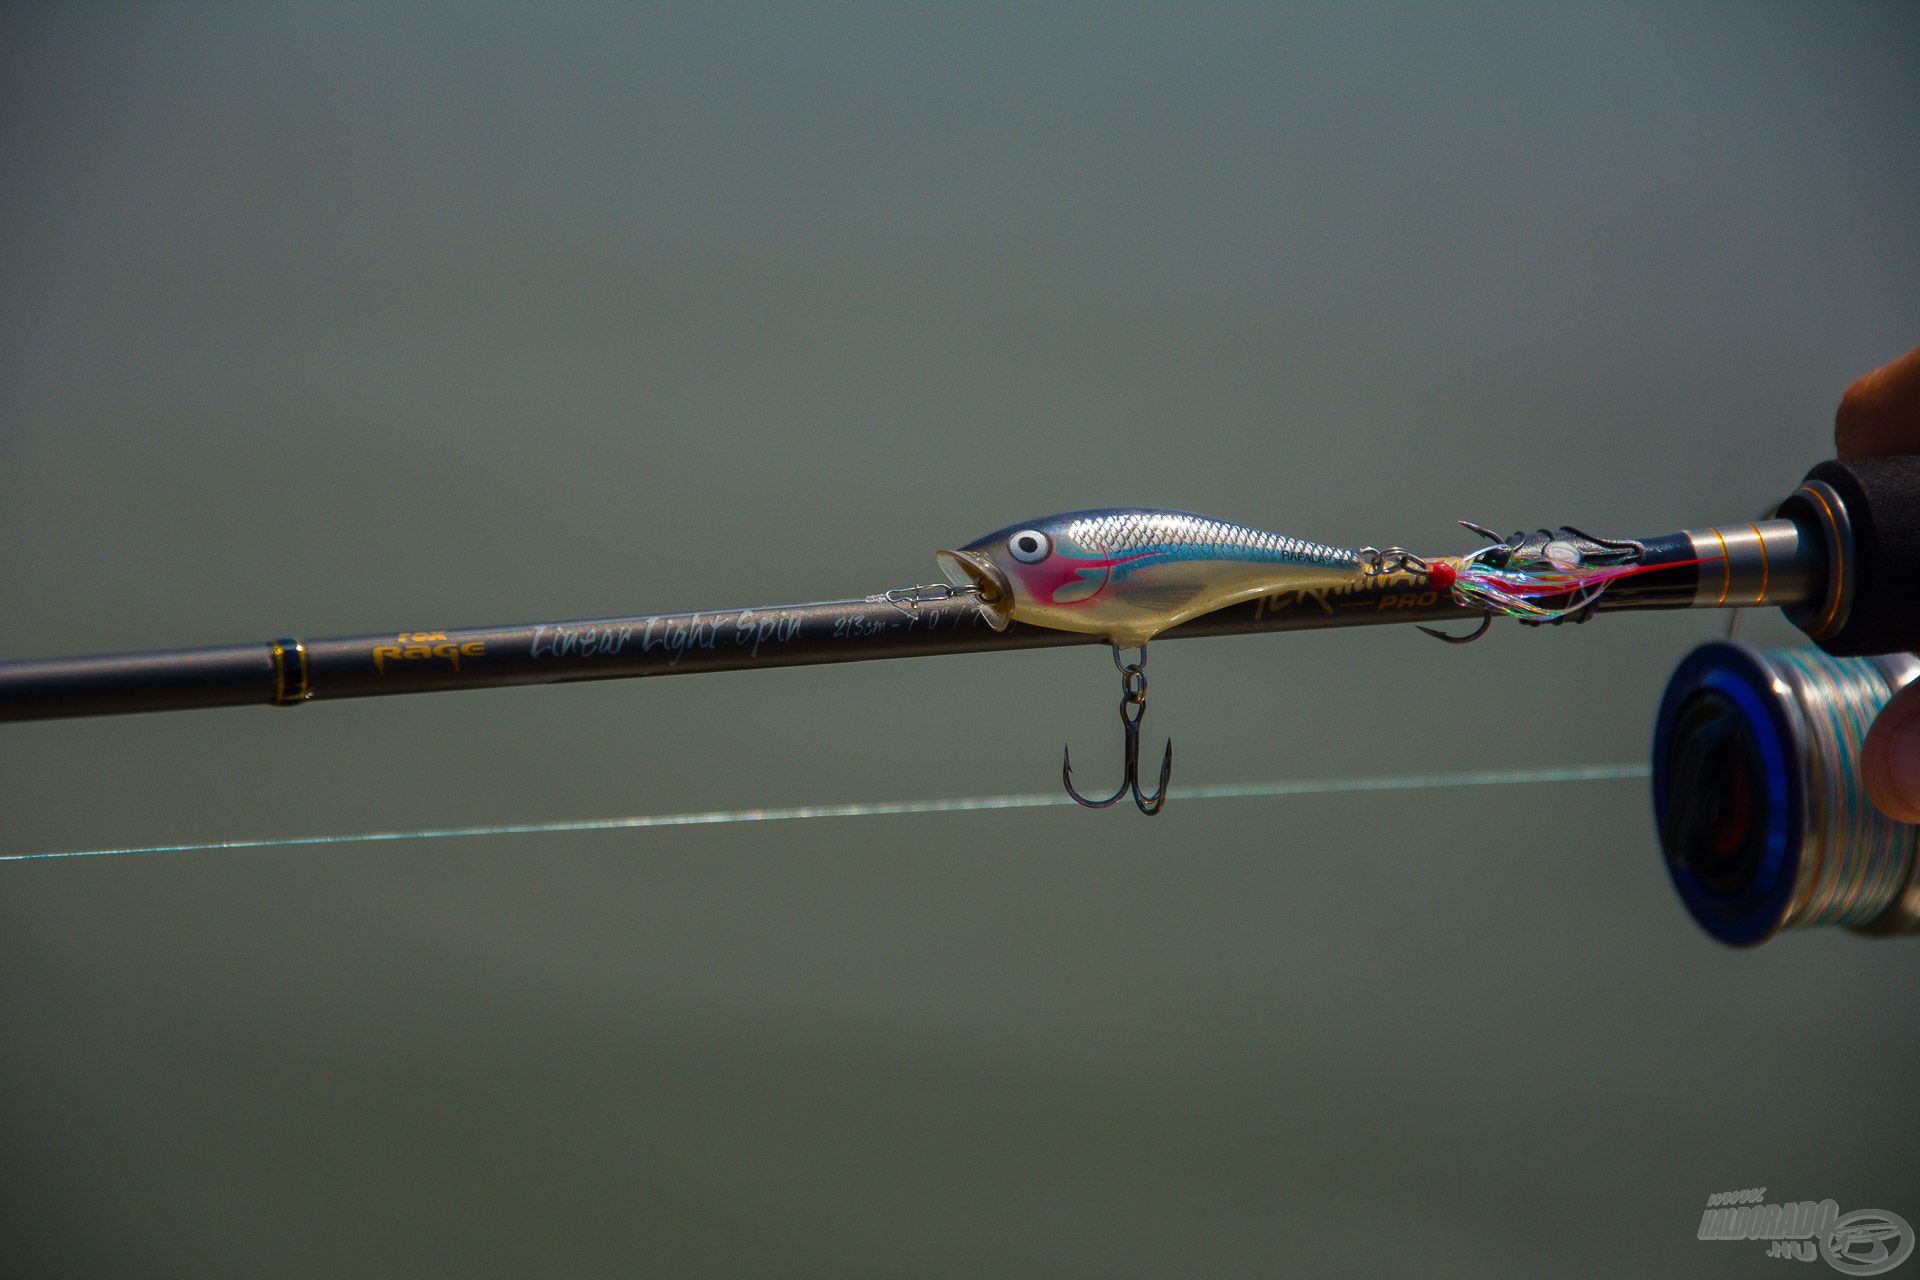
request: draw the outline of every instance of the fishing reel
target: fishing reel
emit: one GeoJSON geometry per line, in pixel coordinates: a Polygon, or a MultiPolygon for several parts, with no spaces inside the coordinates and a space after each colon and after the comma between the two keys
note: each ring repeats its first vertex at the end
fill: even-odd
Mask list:
{"type": "Polygon", "coordinates": [[[1892,694],[1920,675],[1920,658],[1907,654],[1841,659],[1808,648],[1763,652],[1735,643],[1709,643],[1692,652],[1673,675],[1660,708],[1653,757],[1654,806],[1667,866],[1679,894],[1696,921],[1718,940],[1737,946],[1755,945],[1785,930],[1833,924],[1880,936],[1920,933],[1920,827],[1888,819],[1869,800],[1858,763],[1871,721],[1892,694]]]}
{"type": "Polygon", "coordinates": [[[1880,812],[1868,797],[1859,762],[1872,720],[1895,692],[1920,676],[1920,658],[1908,651],[1920,644],[1920,458],[1892,458],[1823,463],[1779,510],[1807,537],[1823,584],[1785,612],[1822,647],[1761,652],[1735,643],[1707,643],[1688,655],[1670,680],[1658,714],[1652,773],[1655,813],[1668,871],[1688,911],[1709,934],[1730,945],[1754,946],[1785,930],[1836,924],[1875,937],[1920,934],[1920,826],[1896,822],[1880,812]]]}

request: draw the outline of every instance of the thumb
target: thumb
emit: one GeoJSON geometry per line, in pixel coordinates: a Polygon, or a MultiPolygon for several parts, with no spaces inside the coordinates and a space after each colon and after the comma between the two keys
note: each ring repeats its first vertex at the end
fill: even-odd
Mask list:
{"type": "Polygon", "coordinates": [[[1864,749],[1861,767],[1871,798],[1884,813],[1900,822],[1920,823],[1920,681],[1900,690],[1883,709],[1871,728],[1864,749]]]}

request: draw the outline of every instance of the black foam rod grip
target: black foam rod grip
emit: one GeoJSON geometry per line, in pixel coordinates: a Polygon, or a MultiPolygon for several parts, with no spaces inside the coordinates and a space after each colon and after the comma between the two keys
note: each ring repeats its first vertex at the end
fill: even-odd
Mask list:
{"type": "Polygon", "coordinates": [[[1789,518],[1822,544],[1828,568],[1825,588],[1816,602],[1788,610],[1788,616],[1831,655],[1856,656],[1920,650],[1920,455],[1826,461],[1811,469],[1802,485],[1780,507],[1779,515],[1789,518]]]}

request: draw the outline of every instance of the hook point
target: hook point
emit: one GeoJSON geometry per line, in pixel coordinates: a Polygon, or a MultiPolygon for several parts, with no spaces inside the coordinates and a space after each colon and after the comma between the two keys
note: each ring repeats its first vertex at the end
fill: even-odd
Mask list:
{"type": "Polygon", "coordinates": [[[1417,624],[1417,630],[1450,644],[1458,645],[1470,643],[1482,637],[1490,628],[1493,616],[1491,613],[1482,613],[1478,627],[1474,631],[1465,635],[1456,636],[1426,625],[1417,624]]]}

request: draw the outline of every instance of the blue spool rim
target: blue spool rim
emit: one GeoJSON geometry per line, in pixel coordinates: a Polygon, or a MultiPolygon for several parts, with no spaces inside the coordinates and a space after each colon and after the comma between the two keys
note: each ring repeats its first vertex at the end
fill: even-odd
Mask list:
{"type": "Polygon", "coordinates": [[[1779,932],[1797,886],[1804,796],[1793,780],[1803,754],[1804,732],[1783,692],[1775,692],[1780,680],[1759,653],[1745,645],[1712,641],[1693,650],[1673,673],[1662,701],[1655,733],[1652,778],[1657,829],[1661,835],[1664,860],[1678,893],[1697,922],[1716,939],[1733,946],[1753,946],[1779,932]],[[1766,803],[1766,829],[1760,866],[1751,883],[1737,894],[1724,895],[1711,891],[1665,847],[1671,739],[1683,707],[1694,694],[1711,690],[1727,698],[1740,712],[1762,765],[1766,803]]]}

